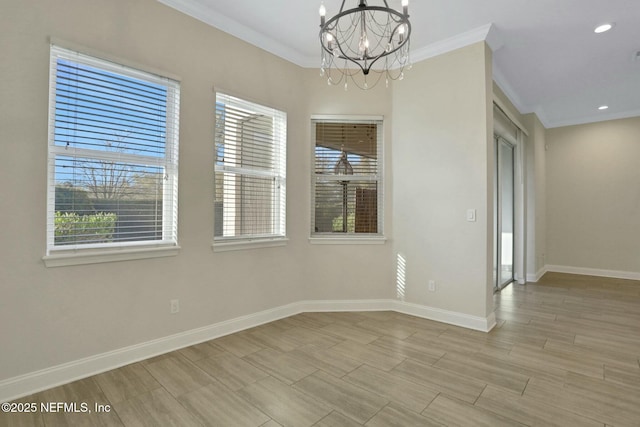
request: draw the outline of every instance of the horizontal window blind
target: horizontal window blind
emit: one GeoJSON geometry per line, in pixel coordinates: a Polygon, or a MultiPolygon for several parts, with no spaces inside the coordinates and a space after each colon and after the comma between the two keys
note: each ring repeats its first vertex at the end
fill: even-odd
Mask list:
{"type": "Polygon", "coordinates": [[[178,125],[179,121],[179,83],[172,80],[57,47],[52,45],[50,75],[48,221],[48,252],[60,249],[79,249],[148,244],[177,244],[178,125]]]}
{"type": "Polygon", "coordinates": [[[216,119],[215,142],[216,153],[215,174],[215,240],[219,242],[229,240],[284,237],[286,233],[286,113],[218,92],[216,96],[216,119]]]}
{"type": "Polygon", "coordinates": [[[313,193],[311,231],[311,235],[344,235],[382,234],[382,142],[382,120],[329,120],[313,119],[312,124],[314,139],[314,156],[313,193]]]}

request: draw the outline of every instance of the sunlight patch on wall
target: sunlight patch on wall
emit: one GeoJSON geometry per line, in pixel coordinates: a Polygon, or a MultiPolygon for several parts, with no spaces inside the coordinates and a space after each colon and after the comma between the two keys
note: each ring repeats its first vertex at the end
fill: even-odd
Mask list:
{"type": "Polygon", "coordinates": [[[403,254],[398,253],[397,258],[396,286],[396,295],[398,300],[405,301],[406,274],[406,260],[403,254]]]}

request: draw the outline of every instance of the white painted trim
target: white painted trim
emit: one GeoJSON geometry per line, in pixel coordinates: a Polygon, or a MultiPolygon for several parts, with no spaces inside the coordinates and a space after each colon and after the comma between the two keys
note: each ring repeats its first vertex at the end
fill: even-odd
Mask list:
{"type": "Polygon", "coordinates": [[[309,237],[309,244],[322,245],[366,245],[385,244],[386,238],[382,236],[370,237],[355,236],[353,237],[309,237]]]}
{"type": "Polygon", "coordinates": [[[488,41],[488,36],[491,31],[493,24],[487,24],[485,25],[468,31],[446,39],[435,42],[422,48],[416,49],[411,51],[411,59],[413,63],[441,55],[479,42],[485,41],[489,42],[491,40],[494,46],[489,46],[495,51],[494,47],[499,48],[499,42],[496,42],[497,39],[493,37],[488,41]]]}
{"type": "MultiPolygon", "coordinates": [[[[309,56],[287,46],[281,42],[258,32],[235,20],[231,19],[212,7],[208,7],[202,2],[196,2],[185,0],[156,0],[159,2],[207,24],[277,56],[304,68],[319,68],[319,57],[309,56]]],[[[494,25],[490,23],[482,26],[434,43],[419,49],[411,50],[411,57],[413,63],[482,41],[486,41],[493,51],[500,49],[504,43],[494,25]]]]}
{"type": "Polygon", "coordinates": [[[289,239],[287,238],[274,238],[272,239],[239,240],[235,241],[231,240],[215,242],[211,245],[214,252],[221,252],[253,249],[286,246],[289,239]]]}
{"type": "Polygon", "coordinates": [[[153,357],[260,325],[304,312],[353,311],[394,311],[467,328],[487,332],[497,324],[493,313],[485,318],[389,299],[376,300],[314,300],[301,301],[224,321],[211,325],[179,333],[55,366],[0,381],[0,402],[7,402],[21,397],[153,357]]]}
{"type": "Polygon", "coordinates": [[[178,255],[180,248],[179,246],[168,246],[166,247],[141,247],[133,249],[129,248],[112,248],[96,251],[85,250],[69,251],[61,251],[57,253],[45,256],[42,258],[47,268],[90,264],[112,262],[154,258],[174,256],[178,255]]]}
{"type": "Polygon", "coordinates": [[[342,123],[351,121],[355,122],[368,121],[384,121],[384,115],[361,115],[347,114],[343,115],[329,114],[311,114],[311,121],[315,120],[319,121],[328,122],[334,121],[337,123],[342,123]]]}
{"type": "MultiPolygon", "coordinates": [[[[511,85],[506,78],[498,66],[494,63],[492,68],[493,74],[493,80],[511,102],[517,110],[521,114],[529,112],[531,109],[526,106],[522,101],[517,92],[511,85]]],[[[495,95],[494,98],[495,101],[495,95]]]]}
{"type": "Polygon", "coordinates": [[[481,28],[489,27],[485,35],[485,41],[491,49],[493,53],[501,49],[505,44],[504,40],[502,36],[496,26],[492,23],[490,23],[481,28]]]}
{"type": "MultiPolygon", "coordinates": [[[[167,78],[181,83],[182,78],[178,75],[169,72],[163,69],[152,67],[147,63],[143,62],[132,61],[132,60],[114,55],[80,44],[68,40],[50,36],[49,41],[51,45],[78,53],[84,56],[89,56],[113,63],[114,65],[127,67],[163,78],[167,78]]],[[[117,69],[117,72],[123,72],[123,69],[117,69]]],[[[165,84],[163,81],[161,84],[165,84]]]]}
{"type": "Polygon", "coordinates": [[[8,379],[0,382],[0,402],[5,402],[50,388],[94,375],[123,366],[192,345],[220,337],[299,313],[299,302],[221,322],[208,326],[187,331],[81,359],[8,379]]]}
{"type": "Polygon", "coordinates": [[[542,267],[534,274],[527,274],[526,279],[527,282],[532,283],[538,282],[547,271],[546,267],[542,267]]]}
{"type": "Polygon", "coordinates": [[[551,265],[546,265],[545,267],[546,271],[551,272],[565,273],[574,274],[604,277],[624,279],[635,280],[640,280],[640,272],[635,272],[611,270],[590,268],[569,266],[551,265]]]}
{"type": "Polygon", "coordinates": [[[535,113],[545,129],[550,129],[550,123],[544,111],[542,111],[539,107],[535,106],[525,105],[515,89],[511,85],[495,62],[493,63],[493,80],[500,88],[515,107],[520,114],[524,114],[535,113]]]}
{"type": "Polygon", "coordinates": [[[546,129],[585,124],[630,118],[640,116],[640,110],[633,110],[631,111],[627,111],[616,113],[602,113],[584,117],[584,116],[576,118],[552,121],[548,121],[544,124],[546,129]]]}
{"type": "Polygon", "coordinates": [[[393,311],[392,305],[394,301],[386,299],[381,299],[377,300],[311,300],[299,302],[299,312],[325,312],[348,311],[393,311]]]}
{"type": "Polygon", "coordinates": [[[422,305],[418,304],[395,300],[346,300],[342,301],[328,300],[323,301],[305,301],[301,302],[300,312],[354,311],[393,311],[466,328],[485,332],[489,332],[496,324],[495,314],[491,313],[487,318],[478,317],[465,314],[422,305]]]}
{"type": "Polygon", "coordinates": [[[495,314],[491,313],[488,317],[484,318],[465,314],[417,304],[400,301],[394,301],[394,311],[427,319],[463,327],[484,332],[489,332],[496,324],[495,314]]]}
{"type": "Polygon", "coordinates": [[[493,96],[493,103],[503,112],[506,117],[528,137],[529,136],[529,132],[525,126],[516,118],[512,110],[494,93],[493,96]]]}
{"type": "Polygon", "coordinates": [[[156,0],[159,2],[220,30],[250,44],[295,64],[302,66],[314,67],[319,67],[319,57],[315,58],[309,58],[279,41],[269,37],[221,13],[212,7],[208,7],[204,2],[197,2],[185,0],[156,0]]]}

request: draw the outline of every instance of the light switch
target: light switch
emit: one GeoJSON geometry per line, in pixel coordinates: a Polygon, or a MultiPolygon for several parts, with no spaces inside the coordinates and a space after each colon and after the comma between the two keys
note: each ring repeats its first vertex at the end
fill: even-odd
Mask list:
{"type": "Polygon", "coordinates": [[[469,209],[468,208],[466,217],[467,221],[471,222],[475,222],[476,220],[476,210],[474,209],[469,209]]]}

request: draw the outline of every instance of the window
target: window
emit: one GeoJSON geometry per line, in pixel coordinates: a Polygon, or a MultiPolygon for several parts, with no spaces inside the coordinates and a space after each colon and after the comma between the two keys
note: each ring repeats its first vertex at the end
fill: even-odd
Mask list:
{"type": "Polygon", "coordinates": [[[337,119],[317,117],[312,119],[312,129],[314,140],[314,168],[312,179],[312,203],[311,236],[318,238],[345,238],[353,240],[383,237],[382,128],[382,120],[378,118],[337,119]]]}
{"type": "Polygon", "coordinates": [[[52,45],[51,50],[48,176],[47,255],[69,255],[84,251],[109,250],[156,248],[177,245],[178,120],[179,102],[179,83],[172,80],[57,47],[52,45]]]}
{"type": "Polygon", "coordinates": [[[285,240],[286,230],[286,113],[227,95],[218,92],[216,97],[215,160],[215,222],[214,243],[228,243],[285,240]]]}

